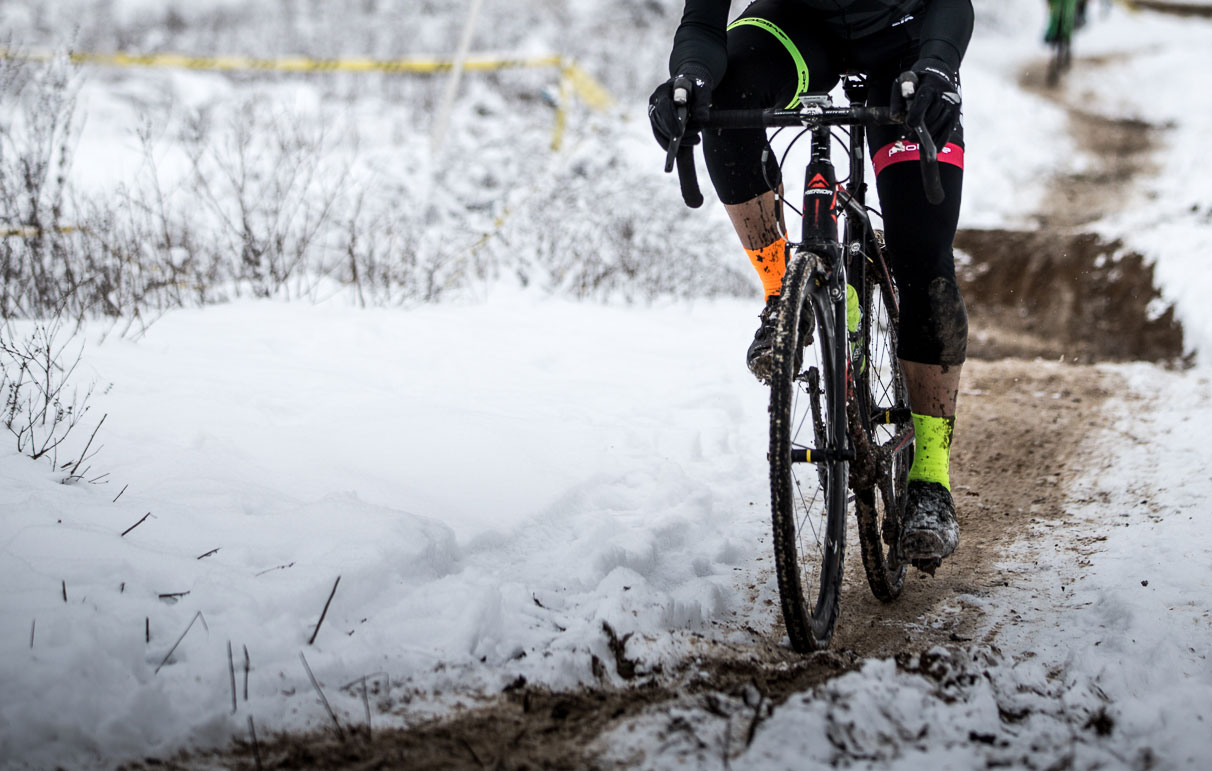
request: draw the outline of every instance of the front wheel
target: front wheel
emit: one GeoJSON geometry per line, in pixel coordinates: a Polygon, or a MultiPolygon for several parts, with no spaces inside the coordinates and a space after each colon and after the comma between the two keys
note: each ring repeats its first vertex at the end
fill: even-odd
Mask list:
{"type": "Polygon", "coordinates": [[[847,465],[848,439],[845,407],[845,364],[835,336],[844,323],[841,306],[831,301],[826,290],[815,283],[824,279],[820,258],[810,253],[797,253],[790,262],[783,284],[773,350],[773,372],[771,378],[769,452],[774,548],[783,615],[792,648],[803,653],[827,647],[831,639],[840,604],[848,492],[847,465]]]}

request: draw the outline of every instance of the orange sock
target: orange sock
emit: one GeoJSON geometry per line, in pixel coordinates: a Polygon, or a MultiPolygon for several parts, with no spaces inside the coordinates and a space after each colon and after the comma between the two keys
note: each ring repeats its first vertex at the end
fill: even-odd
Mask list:
{"type": "Polygon", "coordinates": [[[777,241],[759,249],[745,249],[761,280],[766,298],[778,295],[781,290],[781,285],[786,267],[785,259],[787,242],[785,237],[780,237],[777,241]]]}

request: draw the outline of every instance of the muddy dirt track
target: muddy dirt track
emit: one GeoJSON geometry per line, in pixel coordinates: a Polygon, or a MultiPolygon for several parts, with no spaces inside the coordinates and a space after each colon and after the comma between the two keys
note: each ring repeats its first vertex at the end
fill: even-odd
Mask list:
{"type": "Polygon", "coordinates": [[[1212,18],[1212,6],[1195,4],[1196,3],[1166,0],[1132,0],[1132,4],[1141,8],[1158,11],[1184,17],[1193,17],[1212,18]]]}
{"type": "MultiPolygon", "coordinates": [[[[613,768],[592,750],[594,740],[624,719],[669,712],[670,706],[691,703],[708,710],[752,710],[748,739],[764,714],[791,695],[852,669],[865,659],[925,650],[936,644],[990,643],[1013,615],[988,611],[980,600],[1009,579],[993,567],[1009,547],[1039,521],[1063,518],[1068,487],[1094,459],[1083,439],[1106,420],[1099,409],[1106,397],[1120,388],[1113,375],[1092,366],[1101,361],[1147,360],[1182,366],[1182,333],[1169,310],[1159,310],[1150,270],[1141,258],[1080,229],[1122,206],[1121,182],[1150,168],[1149,148],[1158,129],[1135,122],[1114,121],[1073,109],[1070,114],[1072,134],[1101,164],[1078,175],[1055,178],[1035,231],[962,231],[956,242],[971,328],[970,359],[964,371],[953,461],[953,486],[961,522],[961,547],[932,578],[914,571],[900,601],[883,606],[866,590],[856,544],[852,544],[842,611],[831,651],[805,657],[793,654],[772,635],[752,634],[749,644],[702,643],[701,656],[680,670],[631,680],[631,685],[553,694],[520,682],[476,708],[406,730],[379,730],[372,737],[354,734],[339,740],[331,730],[308,736],[262,736],[258,743],[241,742],[224,753],[137,764],[128,767],[312,769],[322,768],[553,769],[613,768]]],[[[625,677],[632,666],[619,643],[615,661],[603,663],[625,677]]],[[[1043,84],[1030,72],[1022,80],[1026,87],[1045,94],[1043,84]]]]}

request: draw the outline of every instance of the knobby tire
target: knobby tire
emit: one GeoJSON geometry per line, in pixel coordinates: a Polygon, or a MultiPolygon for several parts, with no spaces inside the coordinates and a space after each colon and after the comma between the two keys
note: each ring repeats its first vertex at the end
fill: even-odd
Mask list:
{"type": "Polygon", "coordinates": [[[830,300],[826,291],[815,286],[820,260],[810,253],[798,253],[790,259],[783,285],[774,342],[770,400],[770,460],[772,513],[776,572],[784,619],[792,648],[803,653],[828,647],[840,607],[848,490],[848,462],[837,458],[819,463],[792,463],[792,449],[817,448],[840,454],[848,448],[848,430],[845,406],[845,363],[835,334],[845,329],[844,308],[830,300]],[[805,349],[811,335],[816,343],[805,349]]]}

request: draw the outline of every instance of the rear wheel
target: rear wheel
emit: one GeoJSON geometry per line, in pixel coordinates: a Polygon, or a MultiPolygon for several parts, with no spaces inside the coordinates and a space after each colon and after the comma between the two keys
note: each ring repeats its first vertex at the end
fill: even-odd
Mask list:
{"type": "Polygon", "coordinates": [[[769,454],[775,558],[783,615],[792,647],[802,653],[827,647],[839,612],[848,492],[846,461],[842,459],[848,440],[845,410],[845,367],[835,346],[835,334],[841,326],[840,310],[815,283],[820,275],[820,259],[809,253],[797,253],[789,263],[783,285],[773,351],[773,373],[771,379],[769,454]]]}
{"type": "Polygon", "coordinates": [[[862,318],[852,360],[856,396],[852,404],[851,425],[859,460],[851,468],[851,485],[855,493],[859,540],[866,575],[873,594],[885,603],[897,599],[904,586],[906,564],[898,559],[898,545],[908,471],[913,459],[913,433],[908,394],[897,354],[898,299],[883,254],[882,233],[873,234],[852,267],[850,275],[856,283],[862,318]]]}

